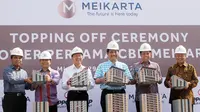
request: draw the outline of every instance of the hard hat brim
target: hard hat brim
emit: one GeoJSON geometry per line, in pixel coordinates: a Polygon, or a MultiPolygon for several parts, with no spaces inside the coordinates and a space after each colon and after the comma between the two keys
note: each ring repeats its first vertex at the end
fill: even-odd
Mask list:
{"type": "Polygon", "coordinates": [[[107,50],[114,50],[119,51],[119,49],[117,49],[107,48],[107,50]]]}
{"type": "Polygon", "coordinates": [[[175,54],[187,54],[184,52],[175,52],[175,54]]]}
{"type": "Polygon", "coordinates": [[[83,53],[81,52],[75,52],[77,53],[72,53],[71,56],[76,55],[74,54],[79,54],[83,55],[83,53]]]}
{"type": "Polygon", "coordinates": [[[19,56],[23,57],[23,55],[15,54],[11,54],[11,56],[19,56]]]}
{"type": "Polygon", "coordinates": [[[138,50],[141,52],[150,51],[151,52],[153,50],[138,50]]]}
{"type": "Polygon", "coordinates": [[[47,59],[52,60],[52,58],[39,58],[39,60],[43,59],[47,59]]]}

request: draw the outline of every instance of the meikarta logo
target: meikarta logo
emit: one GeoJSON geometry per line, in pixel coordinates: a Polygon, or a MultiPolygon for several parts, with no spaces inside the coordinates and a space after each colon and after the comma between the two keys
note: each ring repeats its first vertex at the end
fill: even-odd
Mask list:
{"type": "Polygon", "coordinates": [[[74,1],[70,0],[65,0],[63,1],[59,4],[58,9],[60,15],[65,18],[70,18],[74,16],[76,11],[76,9],[74,1]]]}

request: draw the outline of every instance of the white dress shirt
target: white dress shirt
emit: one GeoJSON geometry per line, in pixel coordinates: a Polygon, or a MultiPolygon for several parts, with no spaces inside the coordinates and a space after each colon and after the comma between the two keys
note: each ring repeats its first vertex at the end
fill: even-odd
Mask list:
{"type": "Polygon", "coordinates": [[[87,87],[72,87],[69,85],[67,85],[67,81],[71,78],[72,78],[73,74],[76,73],[80,72],[81,71],[85,68],[86,68],[85,66],[81,65],[80,68],[76,68],[76,67],[74,64],[64,69],[62,77],[62,88],[69,91],[70,90],[86,90],[91,89],[93,88],[95,83],[90,69],[88,67],[88,79],[90,84],[89,85],[91,86],[87,87]]]}

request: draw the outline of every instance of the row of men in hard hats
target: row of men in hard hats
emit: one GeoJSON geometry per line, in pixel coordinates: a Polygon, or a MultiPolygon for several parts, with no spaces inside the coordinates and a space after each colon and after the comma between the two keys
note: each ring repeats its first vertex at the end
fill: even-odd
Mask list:
{"type": "MultiPolygon", "coordinates": [[[[155,68],[160,77],[160,81],[157,82],[160,84],[162,83],[162,76],[160,68],[158,63],[150,61],[151,55],[151,50],[152,52],[151,46],[147,43],[143,43],[140,47],[139,51],[141,56],[141,61],[138,62],[134,64],[134,67],[132,75],[131,74],[126,64],[119,61],[118,60],[118,56],[119,46],[115,41],[111,41],[107,46],[107,52],[108,58],[109,60],[100,64],[99,65],[94,75],[95,82],[96,84],[100,84],[100,88],[102,89],[101,98],[101,102],[102,112],[106,112],[106,107],[105,98],[106,94],[126,93],[125,92],[125,87],[114,87],[106,85],[105,84],[104,74],[106,73],[111,66],[115,66],[117,67],[125,70],[125,74],[130,80],[129,84],[135,84],[136,88],[135,100],[136,108],[137,112],[141,112],[140,109],[140,102],[139,98],[140,94],[147,93],[159,93],[157,84],[153,84],[145,85],[137,84],[137,80],[136,75],[140,69],[142,67],[146,67],[155,68]]],[[[187,52],[185,47],[181,45],[179,45],[175,50],[176,63],[170,67],[169,67],[166,78],[164,82],[164,83],[167,88],[171,88],[171,90],[169,102],[171,104],[173,100],[180,99],[190,99],[193,105],[194,103],[194,98],[192,90],[192,88],[196,87],[198,82],[197,74],[195,69],[193,65],[189,64],[186,63],[186,56],[187,52]],[[186,87],[182,90],[177,90],[172,88],[172,84],[171,79],[170,81],[172,75],[176,75],[182,78],[187,81],[188,85],[187,87],[186,87]]],[[[171,111],[173,112],[173,105],[171,105],[171,111]]]]}
{"type": "Polygon", "coordinates": [[[42,84],[38,85],[39,84],[32,83],[32,78],[28,77],[27,73],[22,67],[23,50],[18,47],[11,50],[11,65],[4,69],[3,73],[4,89],[4,96],[2,102],[3,111],[6,112],[25,112],[27,111],[26,106],[27,100],[25,96],[25,89],[30,90],[35,90],[35,101],[38,102],[48,101],[49,105],[49,112],[57,112],[57,106],[58,102],[57,95],[57,87],[56,87],[58,84],[60,79],[60,75],[58,71],[51,68],[51,54],[47,51],[42,52],[39,57],[39,62],[42,68],[38,71],[42,74],[45,74],[45,78],[47,82],[46,84],[42,84]]]}
{"type": "MultiPolygon", "coordinates": [[[[4,83],[4,91],[3,108],[4,112],[13,112],[17,110],[21,112],[26,112],[26,104],[25,89],[35,90],[35,100],[38,101],[42,100],[38,97],[40,96],[44,97],[49,103],[49,108],[50,112],[57,112],[57,101],[58,103],[56,86],[59,82],[60,78],[59,72],[51,68],[51,55],[49,52],[45,51],[40,54],[39,60],[41,67],[40,72],[46,73],[46,77],[47,83],[41,86],[33,86],[32,81],[28,76],[25,70],[21,67],[22,63],[23,51],[19,48],[14,48],[11,52],[11,59],[12,65],[8,66],[4,71],[3,75],[4,83]]],[[[157,84],[143,85],[137,84],[135,76],[140,68],[144,66],[147,67],[155,68],[160,75],[160,79],[159,84],[162,83],[162,78],[161,71],[159,65],[155,62],[150,61],[151,55],[151,47],[149,44],[145,43],[140,46],[141,61],[134,64],[134,70],[132,75],[128,67],[125,63],[119,61],[118,58],[119,45],[114,41],[108,42],[107,49],[108,61],[102,63],[98,65],[97,69],[93,77],[90,69],[88,69],[88,73],[90,85],[91,90],[95,84],[100,84],[100,88],[102,89],[101,98],[100,104],[103,112],[106,112],[106,107],[105,98],[106,94],[126,93],[125,86],[115,87],[117,86],[109,86],[105,84],[104,74],[108,71],[111,66],[115,66],[124,70],[126,75],[130,80],[130,84],[136,84],[136,94],[135,101],[137,112],[140,112],[139,99],[139,95],[143,93],[159,93],[157,84]]],[[[198,82],[196,71],[194,67],[190,64],[186,64],[186,49],[180,44],[175,50],[176,63],[170,67],[169,67],[167,75],[164,83],[167,88],[171,88],[172,86],[170,78],[173,75],[177,75],[187,81],[189,86],[183,90],[179,90],[171,89],[170,98],[170,104],[172,100],[184,98],[189,99],[194,103],[192,88],[196,87],[198,82]]],[[[78,101],[82,100],[88,102],[88,94],[86,88],[78,89],[71,87],[71,79],[73,74],[81,71],[86,68],[82,63],[83,59],[83,52],[81,48],[76,47],[71,51],[72,60],[73,64],[70,66],[64,69],[62,80],[62,89],[68,90],[67,101],[67,108],[68,112],[70,112],[70,101],[78,101]]]]}

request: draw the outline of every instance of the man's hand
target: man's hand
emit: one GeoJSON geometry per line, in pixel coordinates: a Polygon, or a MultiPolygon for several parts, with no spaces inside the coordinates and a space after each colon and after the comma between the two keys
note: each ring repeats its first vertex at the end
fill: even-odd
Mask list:
{"type": "Polygon", "coordinates": [[[167,80],[167,83],[170,89],[171,87],[172,89],[172,84],[170,79],[168,82],[167,80]]]}
{"type": "Polygon", "coordinates": [[[189,82],[187,82],[186,87],[183,89],[188,89],[188,87],[189,87],[191,83],[189,82]]]}
{"type": "Polygon", "coordinates": [[[100,83],[104,84],[105,82],[106,84],[105,78],[99,78],[100,83]]]}
{"type": "Polygon", "coordinates": [[[51,77],[49,75],[45,75],[45,79],[47,82],[51,82],[51,77]]]}
{"type": "Polygon", "coordinates": [[[98,84],[104,84],[105,82],[105,78],[103,77],[104,78],[99,78],[95,79],[95,83],[98,84]]]}
{"type": "Polygon", "coordinates": [[[30,84],[32,83],[32,78],[29,77],[29,78],[24,79],[24,81],[30,84]]]}
{"type": "Polygon", "coordinates": [[[136,84],[138,82],[135,80],[131,80],[127,83],[130,84],[136,84]]]}
{"type": "Polygon", "coordinates": [[[36,89],[40,86],[42,85],[34,84],[31,86],[35,89],[36,89]]]}
{"type": "Polygon", "coordinates": [[[71,85],[71,78],[67,81],[67,85],[71,85]]]}

